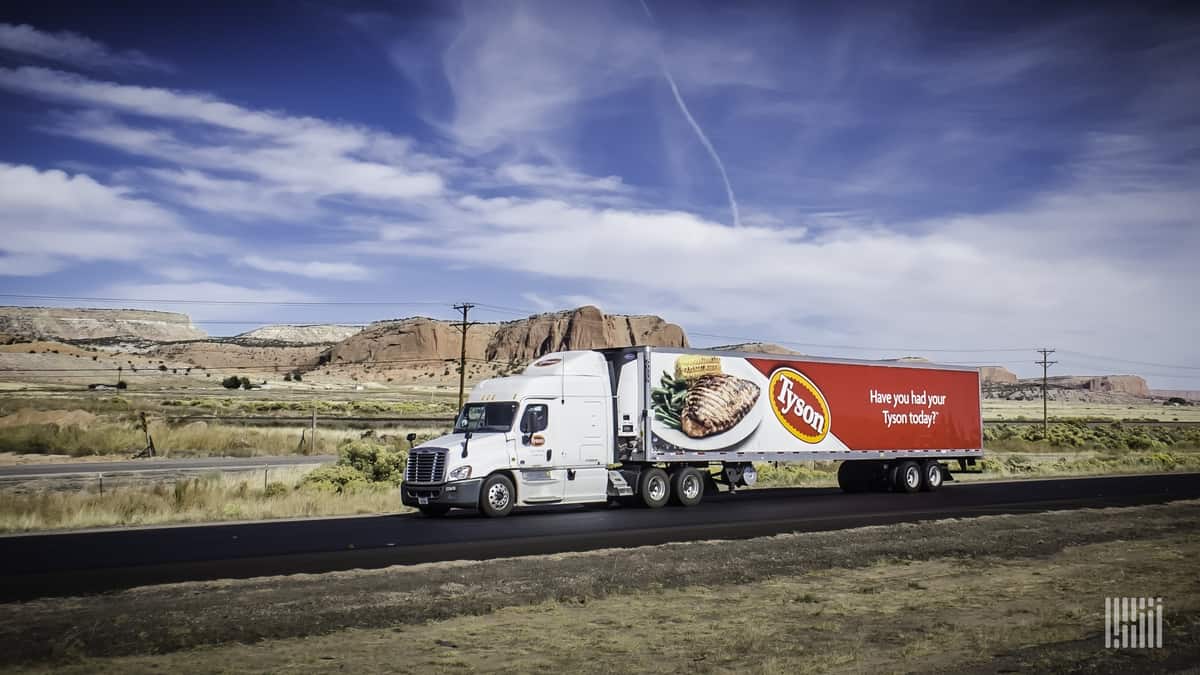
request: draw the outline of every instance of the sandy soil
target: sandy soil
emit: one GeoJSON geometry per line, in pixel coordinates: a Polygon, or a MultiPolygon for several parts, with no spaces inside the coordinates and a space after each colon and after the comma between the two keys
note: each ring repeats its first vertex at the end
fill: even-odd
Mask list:
{"type": "Polygon", "coordinates": [[[739,542],[707,542],[467,563],[445,563],[365,571],[149,587],[95,597],[42,600],[4,606],[0,612],[0,658],[6,666],[74,672],[492,671],[671,672],[1058,671],[1151,672],[1176,670],[1200,660],[1200,581],[1191,562],[1200,554],[1200,500],[1156,506],[975,518],[821,533],[785,535],[739,542]],[[1166,649],[1118,652],[1103,650],[1103,605],[1105,596],[1164,596],[1166,608],[1166,649]]]}

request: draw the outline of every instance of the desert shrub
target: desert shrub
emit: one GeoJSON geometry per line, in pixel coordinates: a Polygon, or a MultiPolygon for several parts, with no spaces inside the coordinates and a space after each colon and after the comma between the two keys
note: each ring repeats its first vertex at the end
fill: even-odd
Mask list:
{"type": "Polygon", "coordinates": [[[367,487],[370,483],[361,472],[353,467],[339,463],[320,467],[305,475],[301,482],[304,487],[327,492],[347,493],[367,487]]]}
{"type": "Polygon", "coordinates": [[[302,373],[298,370],[292,372],[292,379],[297,382],[302,382],[302,373]]]}
{"type": "Polygon", "coordinates": [[[339,446],[339,463],[353,467],[371,482],[385,482],[397,485],[402,481],[407,454],[404,450],[392,446],[361,440],[344,440],[339,446]]]}
{"type": "Polygon", "coordinates": [[[248,377],[244,376],[240,378],[240,385],[242,389],[247,390],[252,389],[253,385],[248,377]]]}
{"type": "Polygon", "coordinates": [[[222,382],[223,387],[230,389],[238,389],[241,385],[241,379],[236,376],[230,376],[223,379],[222,382]]]}
{"type": "Polygon", "coordinates": [[[348,439],[338,445],[339,460],[336,464],[321,467],[307,474],[301,481],[304,486],[320,490],[338,492],[352,491],[373,484],[387,484],[398,485],[402,480],[407,453],[400,448],[364,439],[348,439]]]}
{"type": "Polygon", "coordinates": [[[287,494],[290,492],[290,488],[285,484],[281,482],[270,482],[264,490],[264,497],[271,498],[282,496],[287,494]]]}
{"type": "Polygon", "coordinates": [[[123,380],[119,380],[115,386],[119,389],[127,389],[127,382],[123,380]]]}
{"type": "Polygon", "coordinates": [[[289,373],[285,373],[284,380],[286,382],[290,382],[293,380],[292,375],[290,372],[289,373]]]}

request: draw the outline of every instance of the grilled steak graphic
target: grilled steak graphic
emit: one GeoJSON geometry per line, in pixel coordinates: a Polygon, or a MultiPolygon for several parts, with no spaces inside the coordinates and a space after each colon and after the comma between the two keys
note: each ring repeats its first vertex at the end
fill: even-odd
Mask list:
{"type": "Polygon", "coordinates": [[[692,382],[684,399],[680,426],[683,433],[692,438],[702,438],[729,430],[744,418],[753,407],[760,394],[758,386],[750,381],[723,374],[703,376],[692,382]]]}

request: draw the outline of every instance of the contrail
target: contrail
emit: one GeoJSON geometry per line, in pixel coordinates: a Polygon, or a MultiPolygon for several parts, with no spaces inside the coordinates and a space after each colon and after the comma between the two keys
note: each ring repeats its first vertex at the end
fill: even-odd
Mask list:
{"type": "MultiPolygon", "coordinates": [[[[660,51],[659,58],[660,67],[670,87],[678,107],[692,128],[712,159],[721,176],[731,208],[734,227],[741,227],[739,208],[725,167],[715,148],[690,112],[666,63],[665,58],[660,51]]],[[[646,1],[640,0],[642,6],[646,14],[652,23],[657,23],[646,1]]]]}

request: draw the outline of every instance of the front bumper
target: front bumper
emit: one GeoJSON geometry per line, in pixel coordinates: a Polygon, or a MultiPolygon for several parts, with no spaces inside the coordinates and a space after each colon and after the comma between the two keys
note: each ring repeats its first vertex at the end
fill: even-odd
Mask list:
{"type": "Polygon", "coordinates": [[[401,500],[404,505],[414,507],[425,505],[421,503],[421,498],[427,498],[427,504],[434,505],[443,505],[462,508],[473,508],[478,506],[482,478],[477,478],[434,485],[411,485],[406,482],[401,483],[401,500]]]}

